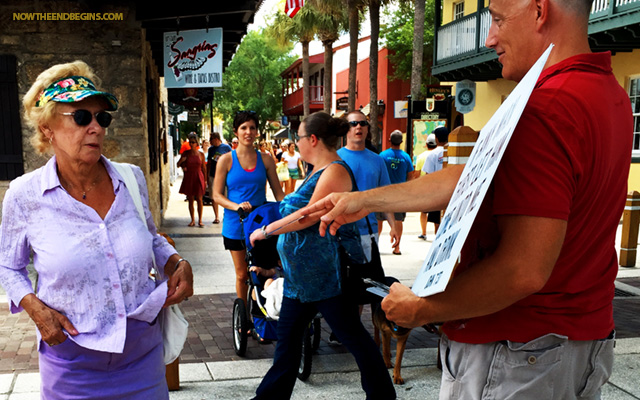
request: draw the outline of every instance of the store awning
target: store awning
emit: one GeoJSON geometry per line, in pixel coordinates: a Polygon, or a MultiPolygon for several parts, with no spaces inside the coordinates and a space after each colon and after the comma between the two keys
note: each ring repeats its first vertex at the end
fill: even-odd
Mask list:
{"type": "Polygon", "coordinates": [[[275,133],[272,137],[274,139],[288,139],[289,137],[289,130],[288,128],[284,128],[275,133]]]}

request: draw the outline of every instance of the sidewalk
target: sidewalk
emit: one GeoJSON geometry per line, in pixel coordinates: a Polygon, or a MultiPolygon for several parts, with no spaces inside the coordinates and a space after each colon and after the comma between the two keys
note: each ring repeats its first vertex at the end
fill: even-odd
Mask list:
{"type": "MultiPolygon", "coordinates": [[[[232,305],[235,298],[235,276],[229,252],[223,249],[220,225],[213,225],[213,212],[211,206],[205,206],[204,218],[205,228],[187,227],[189,220],[187,205],[183,195],[178,194],[179,181],[173,184],[171,198],[160,229],[173,237],[180,254],[191,262],[195,277],[195,295],[180,306],[190,323],[189,335],[180,362],[181,391],[171,392],[170,399],[231,399],[252,397],[262,377],[271,364],[275,344],[260,345],[250,338],[245,358],[236,356],[231,341],[231,325],[232,305]]],[[[614,315],[618,337],[614,373],[604,390],[603,399],[640,399],[640,388],[637,383],[637,372],[640,368],[640,265],[635,268],[621,268],[616,286],[624,297],[614,298],[614,315]]],[[[25,313],[10,315],[3,298],[4,292],[0,294],[0,400],[16,400],[39,399],[39,379],[34,325],[25,313]]],[[[322,341],[313,362],[312,373],[307,382],[297,382],[293,399],[346,399],[363,398],[355,362],[342,346],[334,347],[327,343],[329,332],[327,325],[323,323],[322,341]]],[[[435,366],[437,337],[421,329],[413,329],[408,342],[402,369],[405,385],[395,385],[399,399],[430,399],[437,398],[441,373],[435,366]]],[[[408,213],[401,244],[402,256],[392,256],[386,226],[381,239],[382,260],[386,273],[397,278],[406,285],[411,285],[422,264],[434,236],[432,223],[428,225],[428,241],[418,240],[419,228],[418,213],[408,213]]],[[[365,307],[362,320],[369,331],[373,332],[369,308],[365,307]]]]}

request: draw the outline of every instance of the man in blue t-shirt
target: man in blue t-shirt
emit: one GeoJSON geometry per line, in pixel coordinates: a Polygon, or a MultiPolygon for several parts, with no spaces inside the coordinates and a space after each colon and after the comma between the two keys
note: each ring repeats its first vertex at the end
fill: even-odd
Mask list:
{"type": "MultiPolygon", "coordinates": [[[[369,130],[369,125],[364,114],[359,111],[352,111],[347,116],[347,120],[351,126],[347,136],[347,145],[337,151],[338,155],[348,164],[354,174],[358,190],[362,191],[391,184],[384,160],[377,154],[367,149],[365,141],[369,130]]],[[[360,233],[364,251],[368,262],[371,258],[371,242],[369,225],[377,244],[379,240],[379,235],[376,229],[377,225],[375,214],[371,213],[368,217],[358,221],[356,224],[360,233]]],[[[390,232],[392,247],[396,247],[398,243],[398,237],[395,228],[395,221],[392,213],[386,213],[391,228],[390,232]]]]}
{"type": "MultiPolygon", "coordinates": [[[[403,141],[402,133],[398,130],[394,130],[390,135],[391,148],[383,151],[380,155],[384,161],[392,184],[403,183],[410,179],[410,175],[413,170],[413,166],[411,158],[407,153],[399,148],[403,141]]],[[[392,253],[395,255],[401,255],[399,244],[403,230],[403,222],[407,214],[403,212],[401,213],[394,213],[395,221],[395,227],[397,234],[397,245],[392,253]]],[[[382,229],[382,225],[386,215],[382,213],[375,213],[378,220],[378,232],[380,233],[382,229]]]]}
{"type": "Polygon", "coordinates": [[[207,157],[207,166],[208,176],[207,180],[208,184],[208,190],[209,194],[212,199],[212,205],[215,217],[213,223],[216,224],[220,223],[217,204],[213,200],[213,182],[218,159],[224,154],[231,152],[231,148],[228,144],[222,143],[220,135],[218,132],[213,131],[210,136],[210,142],[211,146],[209,147],[207,157]]]}

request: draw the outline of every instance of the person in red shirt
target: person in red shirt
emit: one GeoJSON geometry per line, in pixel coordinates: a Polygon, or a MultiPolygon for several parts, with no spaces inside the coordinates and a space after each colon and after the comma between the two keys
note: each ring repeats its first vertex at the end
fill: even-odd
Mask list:
{"type": "MultiPolygon", "coordinates": [[[[601,388],[612,372],[614,331],[612,302],[617,268],[615,234],[625,202],[633,132],[630,100],[611,72],[611,53],[590,53],[587,31],[591,0],[492,0],[489,9],[493,19],[485,45],[497,51],[505,79],[520,81],[551,43],[555,45],[518,123],[462,250],[461,262],[445,291],[428,297],[418,297],[408,288],[396,282],[381,304],[388,318],[403,327],[416,327],[428,323],[446,321],[441,344],[443,371],[440,398],[599,399],[601,388]],[[603,97],[594,103],[593,92],[603,97]]],[[[442,170],[402,184],[351,194],[333,194],[311,206],[306,213],[327,212],[319,230],[334,233],[341,224],[355,220],[372,210],[389,212],[435,210],[446,207],[464,166],[450,166],[442,170]]]]}

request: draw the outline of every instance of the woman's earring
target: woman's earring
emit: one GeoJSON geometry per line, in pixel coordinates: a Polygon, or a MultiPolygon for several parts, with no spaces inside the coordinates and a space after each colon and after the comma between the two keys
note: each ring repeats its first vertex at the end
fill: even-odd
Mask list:
{"type": "Polygon", "coordinates": [[[53,140],[53,136],[50,136],[49,139],[49,144],[52,145],[53,140]]]}

